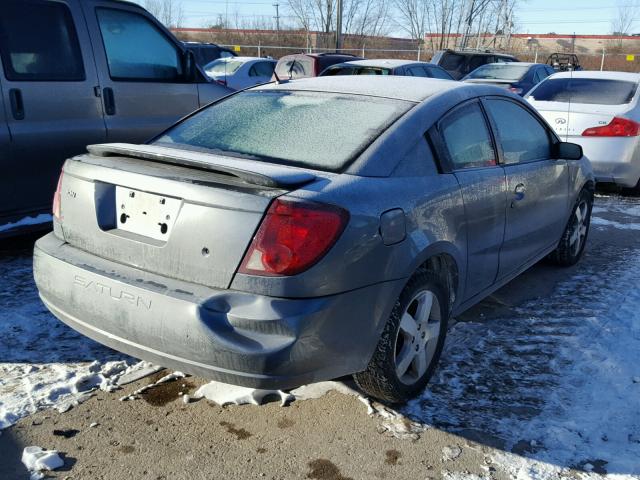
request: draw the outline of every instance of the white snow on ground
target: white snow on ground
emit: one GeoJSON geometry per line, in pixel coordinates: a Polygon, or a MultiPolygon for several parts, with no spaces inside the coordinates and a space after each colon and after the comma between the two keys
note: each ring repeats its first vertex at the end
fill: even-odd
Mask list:
{"type": "Polygon", "coordinates": [[[25,217],[15,222],[0,225],[0,232],[12,230],[16,228],[21,227],[46,223],[52,221],[52,216],[49,214],[40,214],[36,216],[25,217]]]}
{"type": "Polygon", "coordinates": [[[98,344],[74,331],[53,317],[41,303],[33,282],[30,258],[23,255],[12,258],[3,258],[0,262],[0,279],[4,286],[0,291],[0,429],[10,426],[20,418],[45,408],[56,408],[63,411],[84,400],[93,389],[100,388],[107,390],[113,388],[112,382],[134,360],[98,344]]]}

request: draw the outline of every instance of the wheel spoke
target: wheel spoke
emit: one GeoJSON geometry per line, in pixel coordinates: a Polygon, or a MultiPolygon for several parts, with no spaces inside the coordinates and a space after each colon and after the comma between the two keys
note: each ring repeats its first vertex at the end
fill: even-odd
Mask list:
{"type": "Polygon", "coordinates": [[[573,232],[570,237],[570,244],[572,247],[577,243],[579,243],[580,237],[580,228],[576,228],[573,232]]]}
{"type": "Polygon", "coordinates": [[[432,322],[427,325],[425,332],[426,334],[424,339],[424,343],[425,343],[431,340],[435,340],[439,336],[440,328],[440,322],[432,322]]]}
{"type": "Polygon", "coordinates": [[[400,326],[400,330],[410,339],[417,337],[418,327],[416,321],[410,314],[405,312],[401,319],[400,326]]]}
{"type": "Polygon", "coordinates": [[[396,372],[399,378],[403,377],[406,373],[409,367],[413,361],[415,357],[416,353],[414,347],[410,344],[406,344],[396,359],[396,372]]]}
{"type": "Polygon", "coordinates": [[[417,378],[421,377],[427,370],[428,364],[427,352],[425,348],[420,348],[420,350],[415,354],[414,359],[412,363],[417,378]]]}
{"type": "Polygon", "coordinates": [[[425,291],[418,299],[418,305],[417,310],[415,316],[415,320],[419,325],[424,325],[428,322],[433,304],[433,295],[430,291],[425,291]]]}

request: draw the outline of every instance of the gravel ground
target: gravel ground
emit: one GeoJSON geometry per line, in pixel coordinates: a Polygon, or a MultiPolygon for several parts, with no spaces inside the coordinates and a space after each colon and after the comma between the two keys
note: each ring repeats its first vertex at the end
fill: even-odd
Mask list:
{"type": "Polygon", "coordinates": [[[30,444],[60,451],[66,466],[47,475],[52,478],[95,479],[303,478],[344,480],[378,478],[432,479],[586,478],[612,474],[640,479],[640,292],[637,270],[640,265],[640,200],[613,196],[598,196],[588,251],[580,265],[564,270],[542,262],[463,315],[450,330],[441,365],[425,393],[401,409],[402,416],[389,418],[369,414],[357,397],[332,392],[317,400],[297,401],[284,408],[277,404],[220,407],[205,399],[183,404],[178,394],[192,393],[207,380],[192,377],[162,384],[130,402],[118,399],[168,373],[160,372],[111,393],[97,389],[89,398],[81,392],[106,381],[110,370],[122,369],[134,361],[80,336],[50,316],[39,301],[31,279],[28,239],[15,240],[0,246],[0,366],[0,424],[11,425],[0,434],[0,479],[24,479],[30,476],[20,462],[21,450],[30,444]],[[45,407],[64,405],[65,399],[86,400],[63,413],[45,407]],[[399,425],[414,428],[412,435],[392,435],[399,425]]]}

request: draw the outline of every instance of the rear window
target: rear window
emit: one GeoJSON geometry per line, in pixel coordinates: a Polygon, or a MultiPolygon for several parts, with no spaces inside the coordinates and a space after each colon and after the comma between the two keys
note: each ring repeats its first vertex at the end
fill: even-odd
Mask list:
{"type": "Polygon", "coordinates": [[[445,53],[440,60],[439,65],[443,68],[448,71],[456,70],[463,64],[465,57],[461,55],[453,53],[445,53]]]}
{"type": "Polygon", "coordinates": [[[315,76],[314,75],[313,68],[313,60],[307,57],[285,57],[278,62],[275,70],[279,78],[284,79],[293,78],[291,79],[315,76]]]}
{"type": "Polygon", "coordinates": [[[224,58],[213,61],[205,67],[206,72],[210,74],[215,76],[219,76],[232,75],[243,65],[242,61],[235,60],[228,58],[224,58]]]}
{"type": "Polygon", "coordinates": [[[391,75],[391,70],[387,68],[375,67],[350,67],[330,67],[322,76],[348,75],[391,75]]]}
{"type": "Polygon", "coordinates": [[[527,72],[530,67],[521,65],[497,64],[493,64],[489,65],[485,65],[478,68],[472,72],[466,77],[469,79],[485,79],[508,80],[515,81],[521,79],[527,72]]]}
{"type": "Polygon", "coordinates": [[[179,123],[153,142],[169,146],[177,144],[189,148],[216,153],[228,154],[275,163],[295,165],[329,171],[338,171],[354,158],[396,120],[413,106],[412,102],[367,96],[312,92],[270,91],[247,91],[232,96],[201,111],[179,123]]]}
{"type": "Polygon", "coordinates": [[[637,89],[637,83],[628,81],[603,79],[571,78],[552,78],[541,83],[528,97],[538,101],[549,101],[566,103],[571,102],[575,103],[609,105],[617,105],[630,103],[637,89]]]}

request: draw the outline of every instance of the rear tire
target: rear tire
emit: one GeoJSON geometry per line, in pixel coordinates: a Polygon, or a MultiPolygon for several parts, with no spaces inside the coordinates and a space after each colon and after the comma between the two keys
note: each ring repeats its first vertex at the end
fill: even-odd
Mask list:
{"type": "Polygon", "coordinates": [[[401,293],[388,319],[375,351],[366,369],[353,375],[355,382],[366,394],[387,403],[403,403],[423,390],[435,370],[441,354],[446,334],[450,309],[447,289],[436,276],[421,268],[409,281],[401,293]]]}
{"type": "Polygon", "coordinates": [[[568,221],[567,225],[556,250],[552,252],[551,257],[557,265],[568,267],[574,265],[579,261],[583,254],[586,245],[590,224],[591,215],[593,204],[593,193],[585,188],[580,193],[568,221]]]}

